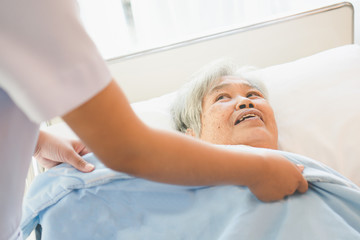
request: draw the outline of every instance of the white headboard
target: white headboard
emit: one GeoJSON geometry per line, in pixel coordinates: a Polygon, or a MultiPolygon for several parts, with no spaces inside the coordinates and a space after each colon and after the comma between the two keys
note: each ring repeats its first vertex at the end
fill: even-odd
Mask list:
{"type": "Polygon", "coordinates": [[[250,65],[258,67],[263,67],[283,63],[314,54],[321,51],[354,42],[354,13],[353,6],[349,3],[341,3],[298,14],[253,25],[190,40],[109,60],[108,64],[113,75],[120,85],[131,102],[136,102],[165,94],[176,90],[187,81],[190,75],[204,65],[216,59],[224,57],[232,60],[241,65],[250,65]]]}

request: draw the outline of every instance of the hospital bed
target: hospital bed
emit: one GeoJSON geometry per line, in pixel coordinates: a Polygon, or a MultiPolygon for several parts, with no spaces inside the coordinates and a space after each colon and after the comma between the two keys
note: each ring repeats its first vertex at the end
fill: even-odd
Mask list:
{"type": "MultiPolygon", "coordinates": [[[[270,100],[275,112],[279,129],[279,140],[281,150],[300,154],[317,160],[331,167],[360,186],[360,177],[357,173],[360,169],[360,124],[360,111],[359,107],[360,97],[360,47],[354,43],[354,9],[350,3],[342,3],[322,8],[223,32],[184,41],[179,43],[135,53],[108,60],[110,70],[131,102],[134,110],[143,121],[153,127],[174,131],[174,128],[169,111],[169,106],[180,86],[184,84],[197,69],[220,57],[230,59],[240,65],[251,65],[259,68],[253,74],[263,80],[269,91],[270,100]]],[[[45,130],[61,135],[76,137],[64,123],[59,123],[45,130]]],[[[104,171],[115,179],[127,179],[127,176],[104,171]]],[[[102,164],[97,163],[99,170],[103,170],[102,164]]],[[[38,213],[40,208],[31,210],[38,213]]],[[[51,204],[63,201],[58,199],[51,204]]],[[[66,171],[72,171],[65,166],[66,171]]],[[[89,161],[93,160],[91,155],[89,161]]]]}

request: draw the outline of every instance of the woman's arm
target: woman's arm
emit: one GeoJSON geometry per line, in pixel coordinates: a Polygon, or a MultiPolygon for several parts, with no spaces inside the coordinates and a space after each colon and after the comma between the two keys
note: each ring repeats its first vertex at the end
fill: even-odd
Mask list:
{"type": "Polygon", "coordinates": [[[256,154],[245,152],[234,152],[221,149],[195,139],[180,134],[155,130],[148,127],[137,118],[126,98],[116,83],[112,81],[107,87],[94,97],[76,109],[65,115],[63,119],[94,153],[110,168],[136,176],[154,181],[185,185],[216,185],[227,184],[248,186],[253,193],[261,200],[266,201],[278,200],[293,193],[297,190],[304,193],[307,189],[307,183],[298,167],[288,161],[280,155],[270,154],[256,154]]]}

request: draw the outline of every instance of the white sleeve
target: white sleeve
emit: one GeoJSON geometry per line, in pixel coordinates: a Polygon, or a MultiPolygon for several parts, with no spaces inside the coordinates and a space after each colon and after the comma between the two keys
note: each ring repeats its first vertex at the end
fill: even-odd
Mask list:
{"type": "Polygon", "coordinates": [[[27,115],[30,119],[38,123],[54,117],[63,115],[88,100],[109,84],[111,77],[107,66],[81,24],[78,14],[78,6],[74,0],[0,0],[0,74],[0,88],[4,89],[12,99],[27,115]]]}

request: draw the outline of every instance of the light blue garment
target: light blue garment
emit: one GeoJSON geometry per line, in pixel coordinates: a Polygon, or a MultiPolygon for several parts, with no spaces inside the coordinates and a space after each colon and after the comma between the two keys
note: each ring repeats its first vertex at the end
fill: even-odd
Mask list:
{"type": "MultiPolygon", "coordinates": [[[[305,165],[304,175],[310,183],[307,194],[296,194],[274,203],[262,203],[245,187],[237,186],[193,187],[177,186],[152,182],[109,170],[91,154],[84,156],[86,160],[95,164],[97,169],[93,172],[84,174],[66,164],[54,168],[37,177],[26,196],[23,209],[22,230],[26,238],[38,223],[42,225],[42,239],[49,240],[75,239],[80,240],[128,239],[132,240],[205,239],[267,239],[360,239],[360,189],[354,184],[331,169],[308,158],[295,154],[278,151],[291,161],[305,165]]],[[[227,146],[227,148],[254,151],[275,151],[241,146],[227,146]]]]}

